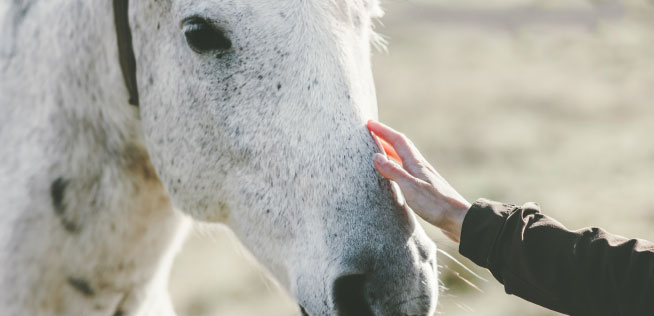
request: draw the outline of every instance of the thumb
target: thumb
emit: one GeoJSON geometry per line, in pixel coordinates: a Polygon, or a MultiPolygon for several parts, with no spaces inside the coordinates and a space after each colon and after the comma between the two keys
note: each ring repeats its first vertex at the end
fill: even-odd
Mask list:
{"type": "Polygon", "coordinates": [[[376,168],[381,175],[386,178],[390,180],[394,181],[400,185],[400,187],[405,187],[412,184],[415,181],[413,176],[411,175],[398,164],[388,159],[383,155],[379,153],[375,153],[373,159],[376,168]]]}

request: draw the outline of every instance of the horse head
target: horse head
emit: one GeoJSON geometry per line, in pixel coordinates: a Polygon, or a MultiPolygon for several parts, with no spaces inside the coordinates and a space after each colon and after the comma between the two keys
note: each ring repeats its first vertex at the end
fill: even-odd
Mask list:
{"type": "Polygon", "coordinates": [[[179,0],[157,1],[132,1],[130,16],[139,90],[140,112],[147,150],[154,167],[175,206],[199,221],[225,224],[233,230],[240,240],[297,300],[308,315],[425,315],[433,313],[437,299],[435,245],[429,240],[408,209],[399,202],[390,184],[377,174],[372,163],[372,155],[378,150],[364,126],[365,121],[378,115],[370,61],[371,40],[375,38],[371,21],[381,13],[376,0],[179,0]]]}

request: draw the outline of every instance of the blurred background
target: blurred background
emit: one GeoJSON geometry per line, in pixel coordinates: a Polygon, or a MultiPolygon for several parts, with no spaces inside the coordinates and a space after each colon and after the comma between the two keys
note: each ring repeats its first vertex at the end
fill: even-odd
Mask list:
{"type": "MultiPolygon", "coordinates": [[[[654,38],[654,0],[387,0],[382,3],[387,13],[376,29],[388,39],[388,52],[376,52],[373,59],[381,120],[407,134],[435,167],[470,201],[483,197],[519,204],[528,201],[539,201],[544,211],[573,229],[599,225],[612,233],[654,240],[654,38]]],[[[274,284],[227,230],[197,229],[176,260],[169,290],[180,316],[237,315],[299,315],[295,302],[274,284]]],[[[439,254],[441,278],[444,288],[437,312],[444,315],[557,315],[506,293],[490,274],[457,255],[457,247],[432,227],[424,227],[438,245],[487,278],[489,283],[478,280],[443,256],[439,254]],[[458,277],[457,273],[477,286],[479,291],[458,277]]]]}

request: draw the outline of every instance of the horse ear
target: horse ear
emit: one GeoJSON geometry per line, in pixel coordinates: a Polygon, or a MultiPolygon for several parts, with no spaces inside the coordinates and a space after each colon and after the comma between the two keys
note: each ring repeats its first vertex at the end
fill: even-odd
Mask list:
{"type": "Polygon", "coordinates": [[[114,19],[116,31],[119,62],[124,81],[128,90],[129,96],[128,103],[137,107],[139,104],[139,99],[136,75],[136,63],[133,48],[131,32],[128,17],[128,0],[113,0],[114,19]]]}

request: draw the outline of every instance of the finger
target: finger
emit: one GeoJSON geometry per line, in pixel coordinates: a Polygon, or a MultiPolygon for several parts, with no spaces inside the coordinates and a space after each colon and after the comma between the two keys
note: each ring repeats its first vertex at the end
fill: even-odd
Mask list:
{"type": "Polygon", "coordinates": [[[415,182],[415,178],[411,175],[399,165],[389,160],[384,156],[382,154],[376,153],[373,160],[376,168],[383,177],[398,183],[403,190],[415,182]]]}
{"type": "Polygon", "coordinates": [[[379,139],[386,154],[391,158],[397,162],[401,164],[402,160],[391,144],[390,144],[386,141],[382,139],[378,138],[379,139]]]}
{"type": "Polygon", "coordinates": [[[382,145],[381,139],[374,134],[375,133],[369,130],[369,132],[372,138],[375,143],[378,150],[380,150],[383,155],[386,155],[385,149],[383,143],[382,145]]]}
{"type": "Polygon", "coordinates": [[[415,162],[419,161],[421,156],[419,152],[404,135],[381,123],[372,120],[367,123],[368,128],[384,141],[391,145],[403,162],[415,162]]]}
{"type": "Polygon", "coordinates": [[[399,163],[403,162],[402,161],[392,146],[388,143],[377,136],[374,132],[370,131],[370,133],[374,141],[378,148],[383,154],[399,163]]]}

